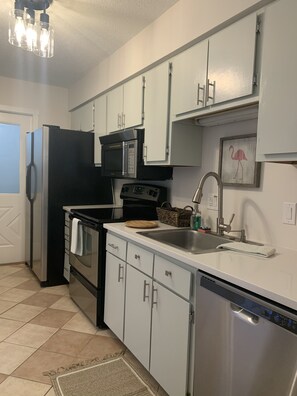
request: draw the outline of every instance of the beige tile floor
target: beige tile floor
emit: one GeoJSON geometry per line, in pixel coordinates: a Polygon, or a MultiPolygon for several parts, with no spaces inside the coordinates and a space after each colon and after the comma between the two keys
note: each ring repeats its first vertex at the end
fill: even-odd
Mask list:
{"type": "Polygon", "coordinates": [[[107,354],[122,351],[123,345],[113,335],[109,330],[99,330],[83,315],[69,297],[67,285],[44,288],[41,288],[38,281],[25,264],[13,264],[9,265],[0,265],[0,396],[55,396],[49,377],[42,375],[46,371],[95,357],[102,357],[107,354]]]}

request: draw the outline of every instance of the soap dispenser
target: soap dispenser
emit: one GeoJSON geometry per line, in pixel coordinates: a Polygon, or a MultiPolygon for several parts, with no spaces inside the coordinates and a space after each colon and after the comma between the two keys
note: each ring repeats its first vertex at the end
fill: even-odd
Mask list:
{"type": "Polygon", "coordinates": [[[192,215],[191,216],[190,222],[190,226],[192,230],[198,230],[201,226],[201,212],[199,211],[198,204],[197,206],[193,211],[192,215]]]}

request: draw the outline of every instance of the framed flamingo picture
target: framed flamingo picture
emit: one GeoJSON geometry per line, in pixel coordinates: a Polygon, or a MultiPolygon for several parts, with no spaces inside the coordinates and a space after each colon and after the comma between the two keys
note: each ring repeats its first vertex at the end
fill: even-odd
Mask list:
{"type": "Polygon", "coordinates": [[[261,163],[256,162],[256,134],[251,134],[247,135],[244,135],[228,137],[220,139],[220,149],[219,170],[219,174],[224,185],[229,186],[254,187],[259,187],[260,183],[260,171],[261,163]]]}

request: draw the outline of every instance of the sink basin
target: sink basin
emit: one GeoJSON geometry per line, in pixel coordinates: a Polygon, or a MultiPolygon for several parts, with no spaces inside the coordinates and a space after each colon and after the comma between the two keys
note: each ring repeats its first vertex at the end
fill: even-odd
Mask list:
{"type": "Polygon", "coordinates": [[[137,233],[162,243],[164,243],[194,254],[204,253],[208,252],[215,251],[216,247],[221,244],[230,242],[230,240],[223,237],[212,234],[206,234],[198,232],[194,230],[188,229],[173,229],[169,230],[162,230],[142,231],[137,233]]]}

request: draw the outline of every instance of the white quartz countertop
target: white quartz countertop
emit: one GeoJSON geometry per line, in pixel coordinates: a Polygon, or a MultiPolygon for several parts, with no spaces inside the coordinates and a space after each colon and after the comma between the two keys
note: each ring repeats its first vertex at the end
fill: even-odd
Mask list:
{"type": "MultiPolygon", "coordinates": [[[[106,229],[132,242],[140,244],[147,248],[182,262],[194,269],[201,270],[253,292],[293,309],[297,311],[297,251],[278,248],[276,250],[276,254],[268,258],[255,257],[249,254],[233,252],[227,250],[201,254],[191,254],[162,243],[153,240],[137,233],[140,231],[148,231],[143,229],[128,228],[124,223],[109,223],[103,225],[106,229]]],[[[159,227],[155,230],[174,228],[159,222],[159,227]]]]}

